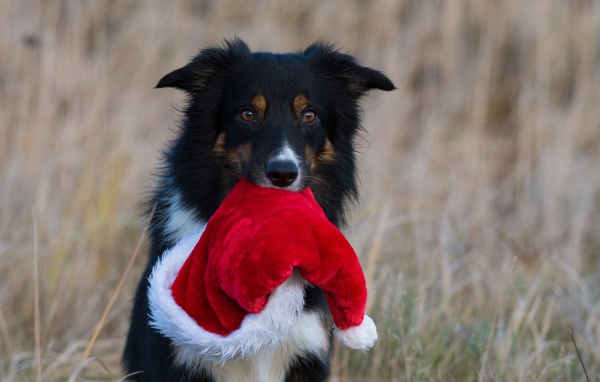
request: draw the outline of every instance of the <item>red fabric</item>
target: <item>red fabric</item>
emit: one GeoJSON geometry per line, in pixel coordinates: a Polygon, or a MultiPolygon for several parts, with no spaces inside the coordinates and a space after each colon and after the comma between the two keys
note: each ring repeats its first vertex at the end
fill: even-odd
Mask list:
{"type": "Polygon", "coordinates": [[[310,283],[323,289],[336,326],[343,330],[362,323],[365,311],[367,293],[364,275],[356,254],[341,232],[328,220],[309,188],[299,192],[260,187],[242,179],[232,190],[209,221],[202,236],[178,274],[172,286],[172,294],[176,302],[205,330],[222,335],[226,335],[239,328],[246,314],[261,312],[268,300],[269,294],[289,278],[294,268],[298,268],[302,277],[310,283]]]}

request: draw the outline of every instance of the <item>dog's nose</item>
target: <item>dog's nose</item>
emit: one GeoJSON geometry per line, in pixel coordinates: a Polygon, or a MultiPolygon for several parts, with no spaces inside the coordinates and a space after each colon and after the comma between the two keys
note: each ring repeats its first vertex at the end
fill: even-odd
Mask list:
{"type": "Polygon", "coordinates": [[[298,167],[294,162],[290,161],[273,161],[268,164],[266,170],[266,174],[268,178],[272,183],[274,185],[278,187],[286,187],[294,182],[298,175],[298,167]]]}

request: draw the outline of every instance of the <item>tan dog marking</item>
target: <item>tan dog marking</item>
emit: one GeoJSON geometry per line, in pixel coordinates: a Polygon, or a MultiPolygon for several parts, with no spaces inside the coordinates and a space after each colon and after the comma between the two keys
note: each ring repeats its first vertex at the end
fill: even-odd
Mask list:
{"type": "Polygon", "coordinates": [[[333,162],[335,158],[335,151],[333,146],[330,140],[327,137],[323,146],[319,152],[315,155],[310,148],[307,147],[305,151],[307,162],[310,163],[311,170],[313,170],[320,165],[333,162]]]}
{"type": "Polygon", "coordinates": [[[220,133],[213,148],[213,152],[214,152],[218,155],[222,156],[225,155],[225,133],[220,133]]]}
{"type": "Polygon", "coordinates": [[[296,119],[300,119],[302,111],[308,106],[309,102],[308,98],[303,94],[299,94],[294,98],[293,103],[293,112],[296,119]]]}
{"type": "Polygon", "coordinates": [[[241,176],[243,164],[249,162],[251,155],[251,143],[244,144],[232,149],[227,149],[225,146],[225,141],[226,137],[225,133],[220,133],[213,148],[213,152],[219,156],[224,158],[228,164],[226,167],[236,172],[241,176]]]}
{"type": "Polygon", "coordinates": [[[262,94],[258,94],[253,97],[251,102],[252,106],[257,113],[258,113],[259,118],[264,119],[267,105],[266,99],[262,94]]]}
{"type": "Polygon", "coordinates": [[[228,162],[235,166],[235,168],[239,171],[239,175],[241,176],[243,164],[248,162],[250,159],[252,146],[250,142],[245,144],[241,145],[234,149],[228,150],[226,152],[226,158],[228,162]]]}

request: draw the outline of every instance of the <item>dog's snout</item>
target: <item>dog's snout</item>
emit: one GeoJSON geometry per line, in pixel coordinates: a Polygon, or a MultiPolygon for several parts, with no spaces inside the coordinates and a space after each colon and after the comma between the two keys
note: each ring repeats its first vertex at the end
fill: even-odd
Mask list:
{"type": "Polygon", "coordinates": [[[290,185],[294,182],[298,175],[298,167],[294,162],[290,161],[271,161],[267,166],[266,170],[266,174],[268,178],[272,183],[274,185],[278,187],[286,187],[290,185]]]}

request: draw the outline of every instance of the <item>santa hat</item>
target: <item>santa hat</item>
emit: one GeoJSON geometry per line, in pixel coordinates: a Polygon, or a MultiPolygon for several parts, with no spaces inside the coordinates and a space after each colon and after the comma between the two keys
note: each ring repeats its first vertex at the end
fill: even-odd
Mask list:
{"type": "Polygon", "coordinates": [[[178,243],[174,248],[165,252],[154,268],[150,277],[149,297],[151,325],[186,351],[195,353],[207,360],[221,362],[248,357],[277,346],[291,329],[303,306],[305,282],[323,289],[334,321],[334,333],[337,340],[346,347],[365,350],[371,347],[377,338],[375,324],[365,313],[367,293],[364,275],[356,254],[341,232],[330,222],[308,188],[299,192],[260,187],[242,179],[232,190],[206,225],[178,243]]]}

